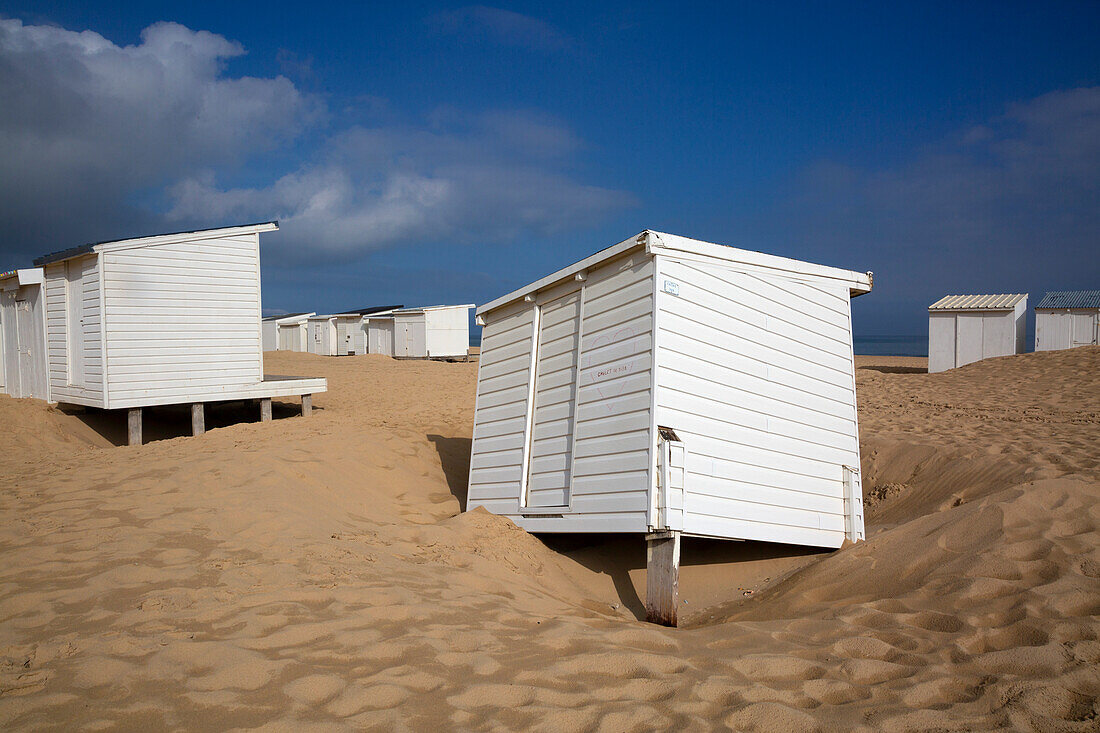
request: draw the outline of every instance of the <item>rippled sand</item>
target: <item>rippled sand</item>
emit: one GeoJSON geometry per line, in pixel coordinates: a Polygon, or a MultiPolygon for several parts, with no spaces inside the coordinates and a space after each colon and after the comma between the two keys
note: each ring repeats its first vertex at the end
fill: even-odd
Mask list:
{"type": "Polygon", "coordinates": [[[833,553],[757,543],[685,542],[682,576],[685,628],[667,630],[641,622],[645,552],[640,538],[558,537],[543,542],[484,512],[462,514],[476,365],[267,354],[268,372],[327,376],[331,391],[316,398],[314,417],[301,419],[289,403],[261,425],[253,408],[226,406],[210,411],[206,436],[186,437],[189,411],[153,411],[146,420],[147,445],[123,449],[124,415],[68,414],[35,401],[0,399],[0,725],[7,729],[440,729],[646,730],[651,728],[774,730],[1096,730],[1100,720],[1100,347],[992,360],[929,376],[921,359],[859,358],[858,376],[869,541],[833,553]]]}

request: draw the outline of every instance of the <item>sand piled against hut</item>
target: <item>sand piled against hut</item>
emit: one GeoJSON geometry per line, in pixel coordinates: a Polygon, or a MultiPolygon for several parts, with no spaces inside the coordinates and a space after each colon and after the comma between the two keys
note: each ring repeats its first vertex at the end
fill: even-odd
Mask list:
{"type": "Polygon", "coordinates": [[[307,420],[287,404],[271,423],[233,424],[253,409],[231,404],[210,410],[206,436],[188,438],[189,412],[165,409],[146,416],[147,446],[123,449],[124,416],[64,412],[35,401],[0,398],[0,704],[0,724],[6,729],[97,727],[280,728],[533,728],[558,731],[733,727],[746,730],[961,729],[1094,730],[1100,715],[1100,347],[993,359],[941,374],[925,374],[923,359],[860,358],[858,378],[869,540],[833,553],[752,543],[685,542],[681,581],[687,628],[672,630],[643,624],[644,549],[640,541],[579,536],[542,541],[485,512],[462,513],[476,364],[400,362],[374,355],[334,359],[294,353],[267,354],[267,371],[327,377],[330,385],[307,420]]]}

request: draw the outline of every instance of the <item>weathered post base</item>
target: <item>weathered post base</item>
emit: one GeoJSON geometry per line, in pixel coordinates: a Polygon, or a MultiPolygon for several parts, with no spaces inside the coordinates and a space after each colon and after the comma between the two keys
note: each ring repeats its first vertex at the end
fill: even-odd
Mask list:
{"type": "Polygon", "coordinates": [[[132,408],[128,410],[128,446],[140,446],[142,443],[142,408],[132,408]]]}
{"type": "Polygon", "coordinates": [[[301,415],[305,417],[312,415],[312,394],[304,394],[301,398],[302,401],[301,406],[301,415]]]}
{"type": "Polygon", "coordinates": [[[260,401],[260,418],[261,422],[268,422],[272,420],[272,402],[271,398],[262,398],[260,401]]]}
{"type": "Polygon", "coordinates": [[[665,531],[647,535],[646,609],[648,622],[671,627],[677,626],[678,601],[678,579],[680,556],[681,535],[679,531],[665,531]]]}
{"type": "Polygon", "coordinates": [[[204,403],[193,403],[191,406],[192,430],[193,436],[198,436],[205,433],[205,426],[204,403]]]}

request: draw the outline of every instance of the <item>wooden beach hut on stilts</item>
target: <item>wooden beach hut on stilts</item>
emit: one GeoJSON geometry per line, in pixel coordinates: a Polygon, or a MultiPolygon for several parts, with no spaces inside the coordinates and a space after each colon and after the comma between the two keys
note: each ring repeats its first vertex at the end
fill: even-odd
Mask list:
{"type": "Polygon", "coordinates": [[[850,299],[872,290],[871,274],[827,267],[651,231],[646,231],[478,308],[477,317],[483,327],[467,505],[504,515],[531,532],[599,532],[644,534],[648,549],[646,608],[651,621],[676,625],[680,544],[683,536],[767,541],[833,548],[864,538],[850,299]]]}
{"type": "MultiPolygon", "coordinates": [[[[258,400],[262,421],[271,419],[271,398],[301,396],[303,414],[310,414],[312,394],[326,391],[326,379],[263,375],[259,234],[279,229],[274,222],[93,243],[37,258],[35,270],[19,270],[0,279],[4,345],[15,344],[25,368],[16,378],[5,368],[5,392],[99,409],[127,409],[129,444],[141,444],[143,407],[191,404],[193,433],[204,432],[204,405],[208,402],[258,400]],[[31,315],[21,320],[22,310],[31,315]]],[[[4,364],[11,364],[6,347],[4,364]]]]}

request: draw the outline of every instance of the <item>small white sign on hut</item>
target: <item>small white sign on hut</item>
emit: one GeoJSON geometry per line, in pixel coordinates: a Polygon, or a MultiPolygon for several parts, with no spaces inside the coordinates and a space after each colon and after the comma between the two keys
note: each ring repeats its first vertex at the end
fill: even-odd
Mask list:
{"type": "Polygon", "coordinates": [[[647,606],[651,620],[676,623],[676,574],[681,536],[758,540],[833,548],[864,537],[850,298],[871,291],[871,274],[832,268],[651,231],[647,231],[478,308],[482,335],[467,508],[484,507],[533,532],[602,532],[646,534],[650,553],[647,606]]]}

